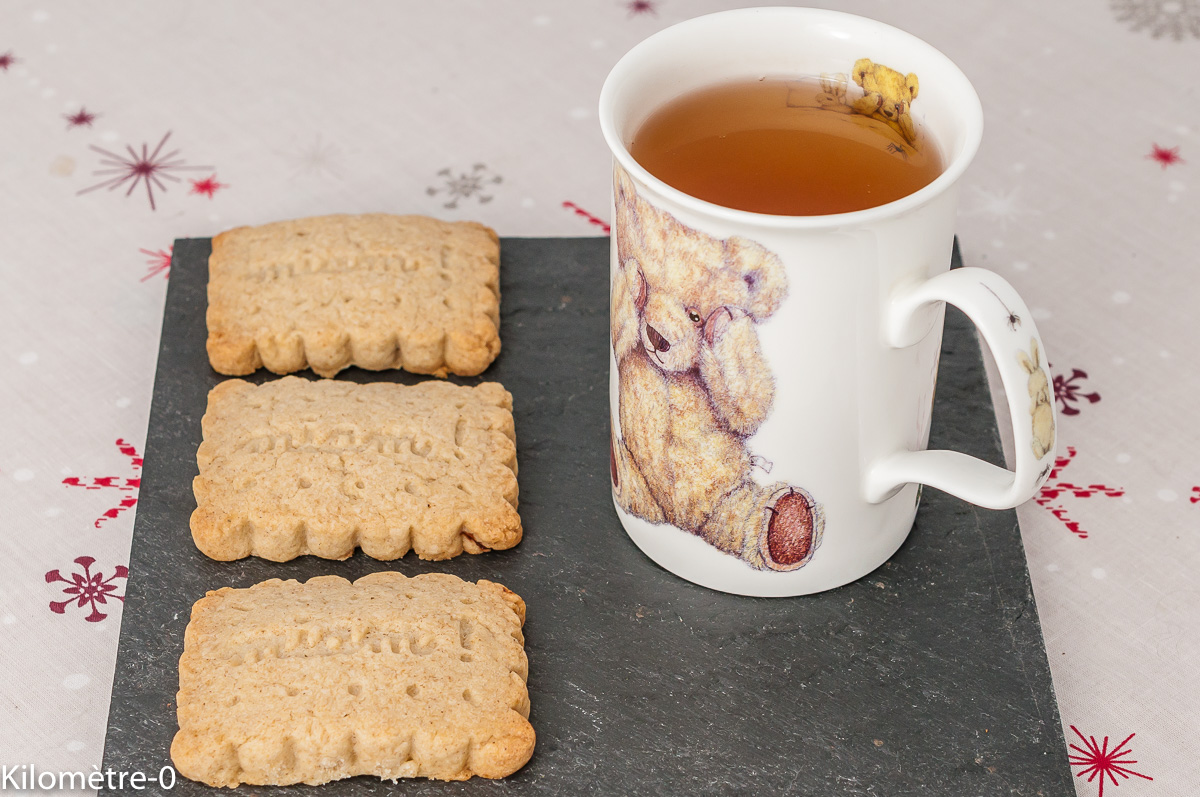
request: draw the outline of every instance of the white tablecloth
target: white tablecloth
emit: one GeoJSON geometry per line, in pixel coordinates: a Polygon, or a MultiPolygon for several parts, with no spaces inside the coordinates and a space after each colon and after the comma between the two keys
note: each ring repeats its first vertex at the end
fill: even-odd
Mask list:
{"type": "MultiPolygon", "coordinates": [[[[4,515],[0,567],[1,765],[85,771],[100,762],[172,240],[241,225],[330,212],[392,211],[481,220],[505,235],[591,235],[604,233],[611,173],[594,108],[607,69],[633,44],[668,23],[741,3],[700,0],[319,3],[313,2],[7,2],[0,10],[0,500],[4,515]],[[138,163],[153,165],[149,179],[136,182],[138,163]]],[[[1049,485],[1018,513],[1079,794],[1182,795],[1200,789],[1200,488],[1197,345],[1200,123],[1194,78],[1200,59],[1200,2],[1194,0],[968,3],[848,1],[829,4],[907,28],[949,54],[976,84],[987,111],[985,145],[966,179],[959,229],[966,264],[996,269],[1023,292],[1046,339],[1055,378],[1062,457],[1049,485]]]]}

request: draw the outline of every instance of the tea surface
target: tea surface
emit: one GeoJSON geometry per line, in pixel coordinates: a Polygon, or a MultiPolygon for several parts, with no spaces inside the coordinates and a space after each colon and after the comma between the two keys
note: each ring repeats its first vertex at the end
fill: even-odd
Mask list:
{"type": "Polygon", "coordinates": [[[768,214],[802,216],[833,214],[865,209],[897,200],[931,183],[943,170],[943,160],[934,139],[919,132],[913,144],[900,131],[878,119],[855,112],[844,100],[845,91],[831,94],[815,79],[766,78],[714,85],[682,95],[656,110],[635,134],[629,150],[636,161],[656,177],[684,193],[729,208],[768,214]]]}

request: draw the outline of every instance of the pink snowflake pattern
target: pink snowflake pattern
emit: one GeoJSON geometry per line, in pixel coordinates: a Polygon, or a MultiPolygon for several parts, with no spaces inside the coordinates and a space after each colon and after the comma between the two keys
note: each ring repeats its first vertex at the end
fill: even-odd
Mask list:
{"type": "Polygon", "coordinates": [[[126,145],[127,156],[119,154],[91,145],[90,149],[104,156],[100,162],[104,168],[96,170],[92,174],[106,178],[102,182],[81,190],[76,194],[81,195],[104,187],[111,191],[129,182],[126,198],[141,184],[145,186],[151,210],[156,210],[154,188],[166,193],[167,187],[162,181],[182,182],[171,172],[188,170],[195,171],[212,171],[212,166],[190,166],[178,157],[179,149],[172,150],[164,154],[163,149],[172,134],[169,130],[152,152],[146,143],[142,143],[140,155],[132,146],[126,145]]]}
{"type": "Polygon", "coordinates": [[[1180,146],[1177,146],[1172,148],[1162,147],[1155,143],[1152,146],[1152,152],[1145,157],[1158,162],[1164,170],[1169,166],[1186,162],[1179,155],[1180,146]]]}
{"type": "Polygon", "coordinates": [[[1200,503],[1200,486],[1193,486],[1189,500],[1193,504],[1200,503]]]}
{"type": "Polygon", "coordinates": [[[587,220],[591,224],[597,226],[602,229],[605,234],[610,234],[610,225],[601,219],[585,210],[574,203],[569,201],[563,201],[562,207],[571,211],[587,220]]]}
{"type": "Polygon", "coordinates": [[[99,115],[89,111],[85,107],[81,107],[76,113],[64,114],[62,117],[68,121],[67,129],[78,127],[92,127],[92,124],[99,115]]]}
{"type": "Polygon", "coordinates": [[[653,16],[657,16],[656,4],[651,0],[631,0],[624,5],[629,13],[629,17],[647,14],[653,16]]]}
{"type": "Polygon", "coordinates": [[[64,485],[74,487],[82,487],[88,490],[114,489],[126,494],[117,505],[107,510],[95,520],[94,525],[97,530],[105,520],[117,518],[119,513],[136,505],[138,499],[137,494],[140,487],[140,472],[143,462],[142,457],[138,455],[135,447],[121,439],[117,439],[116,445],[121,453],[128,457],[134,476],[128,477],[107,476],[103,477],[92,477],[90,482],[85,483],[82,477],[69,477],[62,480],[64,485]]]}
{"type": "Polygon", "coordinates": [[[1071,519],[1062,505],[1052,506],[1060,496],[1070,495],[1076,498],[1088,498],[1098,495],[1109,497],[1119,497],[1125,494],[1124,488],[1112,487],[1101,484],[1092,484],[1081,486],[1058,480],[1061,474],[1075,457],[1078,451],[1073,447],[1067,447],[1067,456],[1056,458],[1046,483],[1042,486],[1034,500],[1039,505],[1044,507],[1070,531],[1085,540],[1090,533],[1082,528],[1078,522],[1071,519]]]}
{"type": "Polygon", "coordinates": [[[101,571],[91,572],[91,567],[95,559],[88,556],[80,556],[73,561],[82,568],[82,572],[74,572],[66,579],[58,569],[48,571],[45,575],[45,580],[48,585],[58,582],[68,585],[62,589],[63,593],[72,596],[64,601],[50,601],[49,609],[56,614],[65,614],[67,607],[72,604],[82,608],[90,604],[91,612],[84,620],[94,623],[104,619],[109,615],[100,611],[97,605],[107,605],[110,598],[124,602],[124,596],[115,593],[119,586],[113,582],[119,579],[128,579],[128,568],[118,564],[109,578],[105,579],[101,571]]]}
{"type": "Polygon", "coordinates": [[[19,59],[16,58],[11,50],[10,50],[0,55],[0,71],[7,72],[12,65],[18,62],[19,59]]]}
{"type": "Polygon", "coordinates": [[[215,173],[209,177],[199,180],[192,180],[190,194],[197,194],[204,195],[211,199],[218,190],[230,187],[226,184],[223,184],[217,181],[215,173]]]}
{"type": "Polygon", "coordinates": [[[157,250],[139,249],[139,252],[147,256],[148,271],[139,281],[144,282],[161,273],[162,273],[166,279],[169,275],[173,252],[173,245],[164,250],[161,249],[157,250]]]}
{"type": "Polygon", "coordinates": [[[1066,416],[1078,415],[1081,411],[1074,406],[1083,399],[1092,404],[1102,400],[1099,392],[1082,393],[1082,385],[1075,384],[1080,380],[1086,380],[1088,377],[1087,373],[1079,369],[1072,369],[1070,378],[1059,374],[1055,375],[1053,381],[1055,400],[1060,403],[1062,414],[1066,416]]]}
{"type": "Polygon", "coordinates": [[[1126,765],[1139,763],[1135,760],[1128,758],[1133,752],[1125,747],[1136,734],[1132,733],[1109,751],[1109,737],[1105,736],[1102,743],[1098,744],[1094,736],[1086,737],[1072,724],[1071,729],[1084,744],[1082,748],[1072,742],[1069,747],[1076,752],[1069,755],[1071,766],[1078,766],[1083,768],[1075,774],[1079,777],[1087,776],[1088,784],[1099,776],[1099,788],[1098,797],[1103,797],[1106,778],[1110,779],[1113,786],[1119,786],[1118,774],[1127,781],[1131,775],[1152,781],[1152,777],[1129,769],[1126,765]]]}

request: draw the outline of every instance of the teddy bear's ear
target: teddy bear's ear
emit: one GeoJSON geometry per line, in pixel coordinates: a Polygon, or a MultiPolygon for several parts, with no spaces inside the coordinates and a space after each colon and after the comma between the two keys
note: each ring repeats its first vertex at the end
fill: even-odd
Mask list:
{"type": "Polygon", "coordinates": [[[637,196],[630,177],[623,168],[614,169],[615,226],[618,248],[618,262],[623,266],[628,261],[637,259],[637,242],[641,234],[637,196]]]}
{"type": "Polygon", "coordinates": [[[910,101],[918,96],[919,88],[919,83],[917,75],[914,73],[910,73],[906,76],[905,83],[910,95],[910,101]]]}
{"type": "Polygon", "coordinates": [[[865,58],[861,58],[856,61],[853,68],[853,80],[861,87],[865,87],[864,83],[866,75],[872,72],[874,68],[873,62],[869,59],[865,58]]]}
{"type": "Polygon", "coordinates": [[[783,265],[778,256],[751,240],[735,236],[725,242],[725,266],[740,276],[746,293],[746,300],[742,308],[757,321],[761,321],[776,312],[787,294],[787,278],[783,265]]]}
{"type": "Polygon", "coordinates": [[[627,218],[632,214],[636,213],[634,198],[635,194],[630,177],[622,168],[618,167],[614,169],[613,183],[616,212],[619,219],[627,218]]]}

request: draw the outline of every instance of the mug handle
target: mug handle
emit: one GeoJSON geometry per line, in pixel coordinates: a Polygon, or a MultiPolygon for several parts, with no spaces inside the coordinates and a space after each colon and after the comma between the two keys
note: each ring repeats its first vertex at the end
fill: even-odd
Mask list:
{"type": "Polygon", "coordinates": [[[1053,387],[1046,367],[1047,357],[1041,339],[1027,306],[1008,282],[993,272],[978,268],[966,267],[945,272],[918,284],[897,289],[886,308],[883,328],[886,344],[896,349],[911,346],[928,334],[937,302],[948,302],[961,309],[975,325],[996,360],[1013,423],[1015,472],[958,452],[946,450],[900,451],[877,460],[867,471],[865,488],[867,500],[875,504],[887,498],[898,488],[908,483],[925,484],[989,509],[1010,509],[1032,497],[1048,476],[1055,459],[1056,424],[1053,387]]]}

